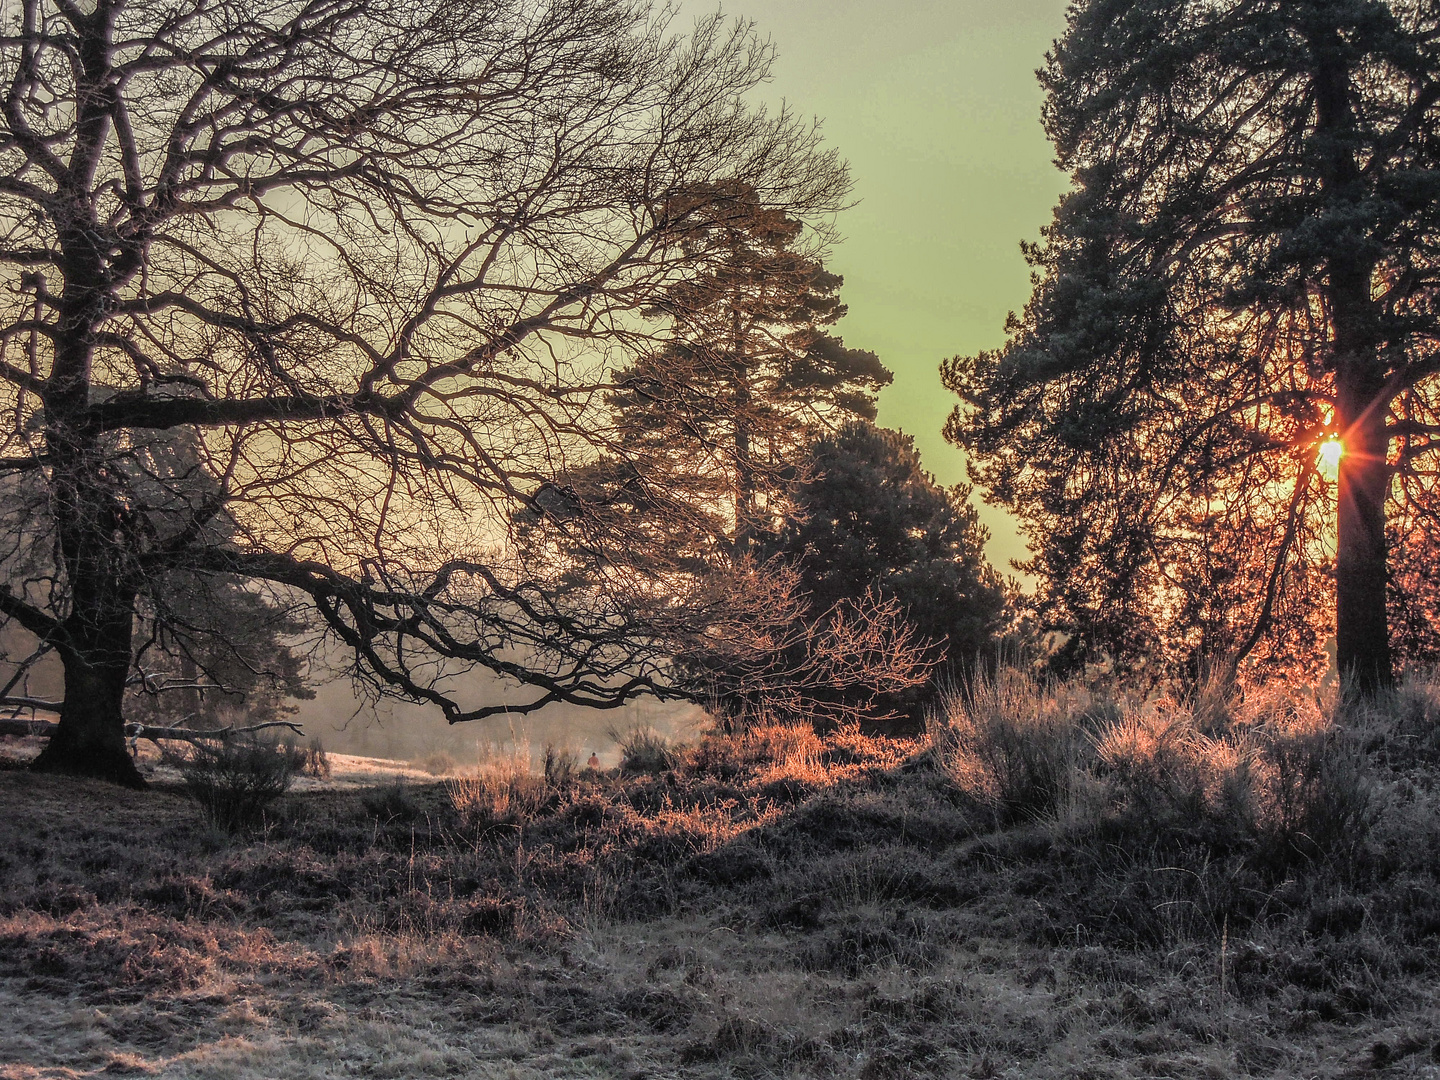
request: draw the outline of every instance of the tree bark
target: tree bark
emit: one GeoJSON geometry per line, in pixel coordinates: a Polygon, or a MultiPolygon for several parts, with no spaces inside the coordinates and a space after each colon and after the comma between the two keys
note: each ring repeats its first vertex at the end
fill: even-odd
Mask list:
{"type": "Polygon", "coordinates": [[[751,411],[753,407],[753,393],[749,382],[750,374],[741,324],[741,315],[738,303],[732,310],[733,380],[735,419],[734,446],[736,470],[734,559],[737,564],[752,552],[755,520],[756,485],[752,455],[751,411]]]}
{"type": "Polygon", "coordinates": [[[31,766],[37,772],[93,777],[136,789],[147,786],[126,746],[123,713],[123,699],[130,666],[130,629],[128,612],[125,627],[111,626],[112,639],[107,645],[97,642],[86,650],[61,649],[64,666],[64,695],[59,722],[46,747],[31,766]]]}
{"type": "Polygon", "coordinates": [[[1388,402],[1384,396],[1385,376],[1371,283],[1376,267],[1370,236],[1348,222],[1364,219],[1358,209],[1368,196],[1355,153],[1357,123],[1351,102],[1353,73],[1349,70],[1344,33],[1322,17],[1311,40],[1316,56],[1316,141],[1323,151],[1322,188],[1336,219],[1328,224],[1332,248],[1326,267],[1331,310],[1336,398],[1335,423],[1344,441],[1338,476],[1336,595],[1337,667],[1346,683],[1366,696],[1392,685],[1393,675],[1388,636],[1385,512],[1390,480],[1388,461],[1388,402]]]}
{"type": "Polygon", "coordinates": [[[1368,696],[1393,684],[1392,660],[1388,641],[1385,509],[1390,483],[1386,406],[1381,397],[1373,364],[1370,371],[1341,371],[1338,381],[1337,421],[1344,437],[1344,453],[1339,462],[1336,585],[1336,625],[1337,667],[1348,685],[1368,696]]]}

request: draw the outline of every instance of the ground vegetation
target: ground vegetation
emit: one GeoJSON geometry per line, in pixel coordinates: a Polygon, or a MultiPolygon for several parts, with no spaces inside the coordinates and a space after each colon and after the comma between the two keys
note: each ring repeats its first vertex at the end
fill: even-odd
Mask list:
{"type": "MultiPolygon", "coordinates": [[[[192,797],[158,762],[147,796],[16,769],[0,770],[4,872],[0,901],[0,993],[11,1019],[0,1039],[0,1067],[10,1075],[327,1076],[360,1070],[401,1075],[776,1077],[1063,1076],[1422,1076],[1440,1057],[1437,1043],[1440,696],[1433,685],[1412,681],[1387,699],[1345,703],[1307,690],[1128,702],[1076,684],[1040,686],[1010,672],[954,701],[922,739],[880,739],[795,725],[709,735],[686,747],[630,737],[626,769],[567,768],[560,753],[545,774],[500,756],[473,773],[437,782],[419,770],[364,785],[306,778],[238,833],[195,828],[192,797]],[[104,810],[60,827],[56,816],[91,801],[104,810]]],[[[15,760],[35,747],[6,745],[15,760]]]]}

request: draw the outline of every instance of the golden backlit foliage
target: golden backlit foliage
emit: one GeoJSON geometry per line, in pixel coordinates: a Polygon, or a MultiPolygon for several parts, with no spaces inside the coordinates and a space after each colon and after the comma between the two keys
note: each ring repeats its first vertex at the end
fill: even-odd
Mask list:
{"type": "Polygon", "coordinates": [[[1209,664],[1251,677],[1313,678],[1326,667],[1325,642],[1335,634],[1340,668],[1374,690],[1389,685],[1393,666],[1386,626],[1385,524],[1437,506],[1440,219],[1436,159],[1437,11],[1419,0],[1184,0],[1075,3],[1039,77],[1047,93],[1041,119],[1072,182],[1038,244],[1025,246],[1034,274],[1030,302],[1009,321],[1003,348],[946,362],[943,377],[961,399],[946,434],[970,453],[974,479],[1021,518],[1032,547],[1039,623],[1069,634],[1057,668],[1107,661],[1157,684],[1175,675],[1197,685],[1209,664]]]}
{"type": "Polygon", "coordinates": [[[1003,669],[957,693],[931,725],[931,740],[942,767],[971,799],[988,808],[999,824],[1046,819],[1082,832],[1106,828],[1106,821],[1131,820],[1156,836],[1170,830],[1206,833],[1224,843],[1261,842],[1284,852],[1327,850],[1361,836],[1377,808],[1358,735],[1337,725],[1338,702],[1311,689],[1274,683],[1242,688],[1212,681],[1184,702],[1169,694],[1136,700],[1112,699],[1074,683],[1044,684],[1017,670],[1003,669]]]}

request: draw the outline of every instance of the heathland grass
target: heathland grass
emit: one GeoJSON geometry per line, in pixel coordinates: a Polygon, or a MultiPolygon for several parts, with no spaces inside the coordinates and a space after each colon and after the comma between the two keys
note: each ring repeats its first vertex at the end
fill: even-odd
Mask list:
{"type": "Polygon", "coordinates": [[[1121,703],[1072,687],[1037,688],[1009,674],[955,701],[922,740],[894,740],[775,726],[671,748],[640,732],[617,771],[589,770],[558,754],[535,776],[516,757],[441,780],[417,770],[364,784],[308,781],[237,833],[206,824],[177,776],[140,793],[4,769],[0,783],[0,1078],[113,1074],[216,1077],[873,1077],[1440,1076],[1440,691],[1417,683],[1381,707],[1351,708],[1274,690],[1121,703]]]}

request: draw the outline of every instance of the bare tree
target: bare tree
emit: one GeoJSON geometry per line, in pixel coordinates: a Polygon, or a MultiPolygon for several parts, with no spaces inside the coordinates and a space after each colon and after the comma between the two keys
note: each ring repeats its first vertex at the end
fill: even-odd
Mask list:
{"type": "Polygon", "coordinates": [[[771,53],[749,27],[712,18],[679,35],[639,0],[96,0],[24,0],[7,8],[0,44],[0,261],[9,269],[0,303],[0,500],[6,520],[0,611],[61,658],[65,685],[57,729],[36,767],[140,783],[123,743],[122,694],[135,673],[137,611],[163,614],[166,583],[211,575],[304,598],[372,690],[435,704],[452,722],[565,701],[607,708],[641,693],[670,693],[669,659],[715,631],[763,635],[776,586],[757,577],[720,586],[654,574],[630,556],[626,537],[592,522],[556,479],[598,455],[620,453],[605,406],[614,369],[655,348],[660,327],[646,314],[667,291],[725,256],[703,234],[737,184],[763,204],[821,226],[846,197],[846,170],[809,124],[746,106],[742,96],[766,75],[771,53]],[[591,537],[609,556],[581,580],[559,560],[525,559],[507,539],[507,522],[525,508],[591,537]],[[453,675],[477,664],[533,688],[529,701],[505,706],[455,700],[453,675]]]}

